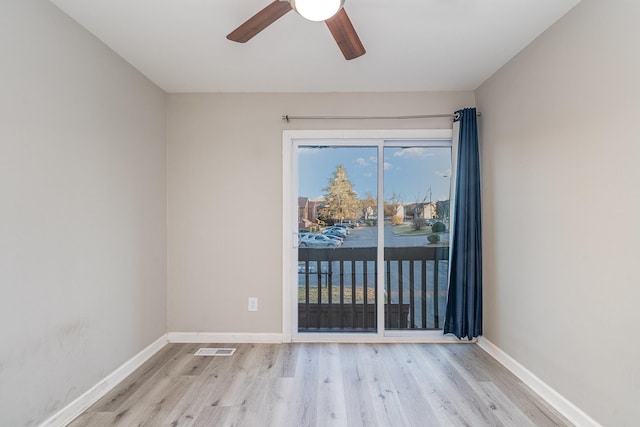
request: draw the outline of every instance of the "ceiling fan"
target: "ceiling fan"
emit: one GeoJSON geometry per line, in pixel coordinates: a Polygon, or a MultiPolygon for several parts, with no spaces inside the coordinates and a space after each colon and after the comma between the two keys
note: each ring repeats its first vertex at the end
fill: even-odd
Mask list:
{"type": "Polygon", "coordinates": [[[307,19],[315,21],[324,21],[346,59],[350,60],[361,56],[366,52],[343,6],[345,0],[291,0],[285,1],[275,0],[226,36],[228,40],[245,43],[267,27],[293,9],[307,19]],[[316,5],[324,8],[320,10],[312,9],[316,5]]]}

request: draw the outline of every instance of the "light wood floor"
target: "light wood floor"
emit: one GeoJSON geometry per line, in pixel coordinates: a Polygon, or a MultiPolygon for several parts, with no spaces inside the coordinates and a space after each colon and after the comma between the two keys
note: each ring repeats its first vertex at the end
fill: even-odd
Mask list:
{"type": "Polygon", "coordinates": [[[71,427],[86,426],[314,426],[546,426],[571,425],[566,420],[475,344],[244,344],[227,345],[169,344],[118,386],[71,423],[71,427]],[[236,355],[229,357],[202,357],[192,355],[199,347],[237,347],[236,355]]]}

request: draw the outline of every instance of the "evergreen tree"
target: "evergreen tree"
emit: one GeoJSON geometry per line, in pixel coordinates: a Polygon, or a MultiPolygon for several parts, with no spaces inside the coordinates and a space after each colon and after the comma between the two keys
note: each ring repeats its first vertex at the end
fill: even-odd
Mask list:
{"type": "Polygon", "coordinates": [[[339,165],[329,180],[329,185],[324,189],[326,205],[320,212],[324,218],[333,219],[341,222],[346,219],[355,221],[358,217],[360,204],[357,198],[357,194],[353,190],[353,186],[347,177],[346,171],[343,165],[339,165]]]}

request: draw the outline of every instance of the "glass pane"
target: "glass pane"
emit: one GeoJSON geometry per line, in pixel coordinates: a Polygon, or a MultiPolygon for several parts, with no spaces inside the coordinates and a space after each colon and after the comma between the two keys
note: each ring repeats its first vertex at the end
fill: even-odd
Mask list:
{"type": "Polygon", "coordinates": [[[408,146],[408,147],[384,147],[384,249],[385,329],[441,329],[446,305],[449,247],[449,213],[450,195],[451,147],[408,146]]]}
{"type": "Polygon", "coordinates": [[[377,147],[315,146],[302,146],[297,149],[298,163],[298,228],[299,232],[298,253],[298,332],[340,332],[345,331],[376,332],[376,293],[377,201],[377,147]]]}

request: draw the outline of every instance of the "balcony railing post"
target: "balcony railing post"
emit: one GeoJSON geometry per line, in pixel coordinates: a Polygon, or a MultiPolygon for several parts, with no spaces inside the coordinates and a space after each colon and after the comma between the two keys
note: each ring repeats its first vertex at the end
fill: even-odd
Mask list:
{"type": "Polygon", "coordinates": [[[439,270],[439,261],[436,256],[436,260],[434,262],[433,275],[434,273],[433,288],[433,309],[434,327],[439,329],[439,288],[438,284],[439,270]]]}
{"type": "Polygon", "coordinates": [[[345,329],[344,318],[344,264],[344,260],[339,260],[339,273],[340,295],[340,325],[341,329],[345,329]]]}
{"type": "Polygon", "coordinates": [[[427,295],[427,265],[429,261],[425,260],[421,260],[420,265],[421,263],[421,310],[422,328],[427,329],[427,300],[428,302],[427,295]]]}
{"type": "Polygon", "coordinates": [[[411,328],[416,328],[415,321],[416,317],[415,308],[415,290],[414,292],[415,281],[414,260],[409,260],[409,298],[410,314],[411,318],[410,325],[411,328]]]}
{"type": "Polygon", "coordinates": [[[368,282],[367,271],[367,265],[368,261],[362,261],[363,277],[363,328],[368,328],[368,317],[369,319],[368,312],[368,285],[367,280],[368,282]]]}
{"type": "Polygon", "coordinates": [[[391,306],[392,302],[391,287],[391,261],[386,259],[386,282],[387,286],[386,290],[385,315],[385,327],[390,329],[391,325],[390,321],[391,319],[391,306]]]}

